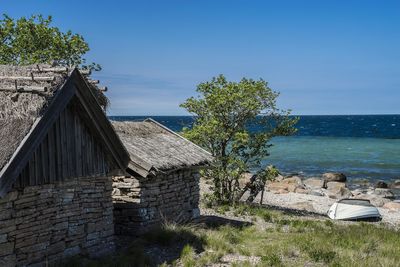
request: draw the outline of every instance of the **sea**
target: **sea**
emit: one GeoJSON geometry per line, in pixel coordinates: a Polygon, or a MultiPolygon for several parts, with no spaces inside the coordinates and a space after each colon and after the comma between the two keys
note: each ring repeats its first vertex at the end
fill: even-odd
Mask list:
{"type": "MultiPolygon", "coordinates": [[[[319,176],[325,172],[342,172],[349,178],[350,182],[365,181],[373,182],[377,180],[391,181],[400,178],[400,115],[308,115],[299,117],[299,121],[296,126],[297,130],[295,135],[287,137],[276,137],[271,140],[272,146],[268,155],[263,156],[262,166],[274,165],[284,174],[299,174],[305,176],[319,176]]],[[[190,116],[112,116],[111,119],[118,120],[140,121],[146,118],[150,117],[175,131],[181,131],[183,127],[191,127],[194,118],[190,116]]],[[[249,124],[250,131],[260,131],[263,130],[249,124]]]]}

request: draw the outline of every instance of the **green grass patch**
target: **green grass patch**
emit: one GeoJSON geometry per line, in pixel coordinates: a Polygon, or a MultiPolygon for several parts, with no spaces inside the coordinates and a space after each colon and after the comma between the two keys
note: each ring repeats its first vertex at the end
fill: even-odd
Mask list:
{"type": "MultiPolygon", "coordinates": [[[[78,265],[66,265],[70,266],[150,266],[155,264],[145,251],[150,246],[159,246],[167,248],[177,247],[178,251],[176,260],[167,264],[186,266],[205,266],[220,262],[222,257],[227,254],[257,257],[259,261],[257,266],[303,266],[312,263],[318,266],[397,266],[400,261],[400,232],[376,224],[366,223],[339,224],[330,220],[304,218],[296,216],[287,215],[282,212],[270,210],[260,207],[256,207],[242,204],[234,206],[223,206],[218,208],[221,212],[246,217],[258,222],[265,222],[266,228],[257,223],[252,225],[238,226],[231,224],[207,226],[203,225],[183,225],[168,224],[135,240],[131,248],[124,253],[98,261],[80,261],[78,265]]],[[[234,266],[251,266],[249,259],[242,262],[231,263],[234,266]]]]}

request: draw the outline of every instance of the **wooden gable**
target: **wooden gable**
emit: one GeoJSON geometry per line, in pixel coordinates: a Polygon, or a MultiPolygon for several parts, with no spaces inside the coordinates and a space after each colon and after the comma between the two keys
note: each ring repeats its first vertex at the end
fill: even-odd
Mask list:
{"type": "Polygon", "coordinates": [[[125,173],[129,160],[129,156],[126,150],[84,79],[76,68],[54,96],[42,116],[35,121],[30,131],[25,137],[9,161],[0,172],[0,197],[5,195],[14,185],[21,186],[48,183],[54,181],[64,180],[70,177],[77,177],[103,175],[110,171],[114,172],[125,173]]]}
{"type": "Polygon", "coordinates": [[[106,175],[112,169],[117,168],[117,164],[113,158],[108,156],[107,148],[101,140],[100,136],[87,124],[89,122],[82,117],[83,109],[76,97],[75,97],[60,114],[48,131],[40,145],[36,148],[28,162],[21,172],[14,186],[17,187],[50,183],[57,181],[63,181],[75,177],[102,176],[106,175]]]}

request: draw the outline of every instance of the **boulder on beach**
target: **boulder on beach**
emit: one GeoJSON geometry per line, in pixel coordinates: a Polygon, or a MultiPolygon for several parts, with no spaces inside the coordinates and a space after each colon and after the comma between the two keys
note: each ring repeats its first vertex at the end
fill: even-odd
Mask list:
{"type": "Polygon", "coordinates": [[[325,182],[325,183],[332,182],[346,182],[347,178],[346,175],[345,175],[342,173],[328,172],[323,174],[322,177],[325,182]]]}
{"type": "Polygon", "coordinates": [[[302,182],[301,178],[296,176],[291,177],[283,179],[284,180],[278,181],[272,181],[267,183],[266,188],[270,191],[279,194],[291,192],[296,192],[296,190],[300,190],[305,189],[302,182]]]}
{"type": "Polygon", "coordinates": [[[304,194],[309,194],[310,192],[310,191],[304,188],[298,187],[295,189],[295,193],[304,194]]]}
{"type": "Polygon", "coordinates": [[[290,185],[285,183],[279,182],[268,182],[266,186],[269,191],[276,192],[281,190],[285,190],[288,191],[288,186],[290,185]]]}
{"type": "Polygon", "coordinates": [[[286,178],[281,181],[281,183],[288,184],[293,184],[302,185],[302,179],[300,177],[296,176],[291,176],[293,177],[286,178]]]}
{"type": "Polygon", "coordinates": [[[395,180],[394,182],[390,184],[390,188],[393,189],[400,189],[400,180],[395,180]]]}
{"type": "Polygon", "coordinates": [[[388,202],[390,202],[390,200],[376,195],[370,194],[360,194],[355,197],[358,199],[363,199],[370,200],[371,204],[377,207],[381,207],[383,206],[388,202]]]}
{"type": "Polygon", "coordinates": [[[383,208],[395,211],[400,211],[400,203],[398,202],[388,202],[384,204],[383,207],[383,208]]]}
{"type": "Polygon", "coordinates": [[[375,185],[375,188],[388,188],[388,184],[385,182],[381,180],[379,181],[377,181],[375,185]]]}
{"type": "Polygon", "coordinates": [[[303,182],[306,187],[312,189],[320,189],[324,187],[324,181],[318,178],[310,178],[303,181],[303,182]]]}
{"type": "Polygon", "coordinates": [[[328,182],[326,185],[326,190],[325,194],[331,198],[335,198],[333,199],[340,198],[347,198],[352,196],[352,195],[351,191],[347,188],[346,189],[346,184],[341,182],[328,182]]]}
{"type": "Polygon", "coordinates": [[[346,186],[346,184],[341,182],[333,182],[335,181],[326,183],[326,188],[329,190],[340,190],[341,188],[345,188],[346,186]]]}
{"type": "Polygon", "coordinates": [[[390,189],[380,188],[376,188],[373,192],[373,194],[384,198],[393,199],[395,198],[394,194],[390,189]]]}
{"type": "Polygon", "coordinates": [[[280,174],[276,177],[275,177],[274,181],[278,181],[278,182],[283,180],[284,179],[286,178],[280,174]]]}
{"type": "Polygon", "coordinates": [[[239,186],[242,188],[246,187],[245,186],[251,182],[251,177],[252,179],[253,174],[249,172],[245,172],[247,173],[243,173],[239,179],[239,186]]]}

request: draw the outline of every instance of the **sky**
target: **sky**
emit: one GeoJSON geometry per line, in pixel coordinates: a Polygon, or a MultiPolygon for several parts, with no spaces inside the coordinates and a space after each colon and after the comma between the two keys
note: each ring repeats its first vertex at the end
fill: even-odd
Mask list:
{"type": "Polygon", "coordinates": [[[107,94],[111,101],[110,115],[188,115],[179,105],[191,96],[196,96],[196,85],[222,73],[230,80],[237,81],[243,77],[267,80],[271,88],[281,93],[278,102],[279,107],[292,110],[293,114],[302,115],[329,114],[400,114],[400,1],[371,1],[367,0],[353,1],[315,1],[307,0],[287,1],[203,0],[199,1],[183,0],[103,1],[79,0],[58,1],[50,0],[0,0],[0,12],[15,18],[34,14],[53,15],[53,26],[83,35],[92,50],[86,55],[87,61],[102,64],[103,70],[94,76],[110,89],[107,94]]]}

